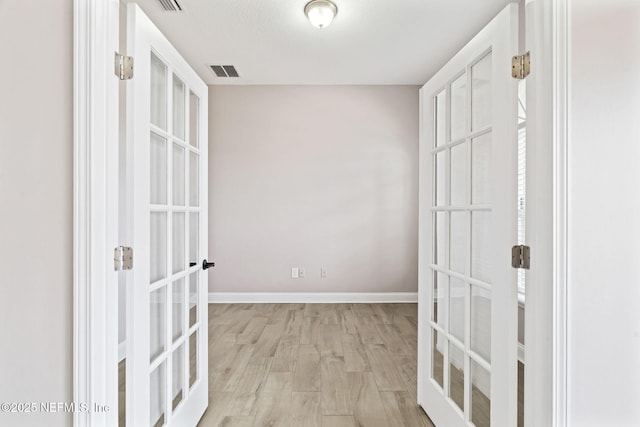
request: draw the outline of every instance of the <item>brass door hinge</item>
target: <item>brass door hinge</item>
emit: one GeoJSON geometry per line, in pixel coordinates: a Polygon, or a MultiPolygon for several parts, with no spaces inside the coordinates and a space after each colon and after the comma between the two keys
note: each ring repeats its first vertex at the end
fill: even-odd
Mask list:
{"type": "Polygon", "coordinates": [[[117,271],[132,270],[133,264],[132,247],[119,246],[114,249],[114,270],[117,271]]]}
{"type": "Polygon", "coordinates": [[[518,269],[530,269],[530,247],[525,245],[518,245],[512,247],[512,267],[518,269]]]}
{"type": "Polygon", "coordinates": [[[128,80],[133,78],[133,57],[122,55],[115,51],[114,69],[115,75],[121,80],[128,80]]]}
{"type": "Polygon", "coordinates": [[[530,73],[531,62],[530,61],[530,52],[527,52],[526,54],[514,56],[512,59],[512,77],[516,79],[523,79],[527,77],[530,73]]]}

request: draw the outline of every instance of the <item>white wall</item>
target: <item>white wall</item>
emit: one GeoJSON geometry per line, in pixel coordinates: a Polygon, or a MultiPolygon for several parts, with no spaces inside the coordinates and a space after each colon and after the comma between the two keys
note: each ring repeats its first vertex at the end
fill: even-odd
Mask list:
{"type": "Polygon", "coordinates": [[[217,264],[210,274],[210,292],[417,292],[418,87],[409,86],[211,86],[210,93],[209,199],[210,203],[209,255],[217,264]],[[293,266],[306,268],[305,279],[290,279],[293,266]],[[320,268],[327,268],[327,278],[320,278],[320,268]]]}
{"type": "MultiPolygon", "coordinates": [[[[73,136],[72,132],[73,4],[71,0],[40,1],[4,0],[0,3],[0,83],[0,309],[0,402],[70,402],[72,398],[72,298],[73,136]]],[[[71,426],[71,413],[8,414],[0,411],[0,426],[71,426]]]]}
{"type": "Polygon", "coordinates": [[[610,426],[623,427],[640,425],[640,2],[636,0],[582,0],[570,2],[571,22],[569,180],[569,390],[569,426],[610,426]]]}

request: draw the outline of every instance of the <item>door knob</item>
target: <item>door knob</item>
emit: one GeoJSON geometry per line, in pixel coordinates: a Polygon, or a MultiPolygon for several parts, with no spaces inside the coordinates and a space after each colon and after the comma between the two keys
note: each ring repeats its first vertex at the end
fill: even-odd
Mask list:
{"type": "Polygon", "coordinates": [[[205,260],[203,260],[202,266],[203,270],[206,270],[210,268],[215,266],[215,263],[213,262],[207,262],[206,258],[205,260]]]}

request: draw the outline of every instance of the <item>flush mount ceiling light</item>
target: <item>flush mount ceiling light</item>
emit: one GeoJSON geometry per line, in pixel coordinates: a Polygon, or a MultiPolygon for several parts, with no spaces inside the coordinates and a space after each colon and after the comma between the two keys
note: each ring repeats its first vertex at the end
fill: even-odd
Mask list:
{"type": "Polygon", "coordinates": [[[305,5],[304,11],[310,22],[314,26],[320,29],[324,28],[330,25],[337,13],[337,8],[335,4],[328,0],[313,0],[305,5]]]}

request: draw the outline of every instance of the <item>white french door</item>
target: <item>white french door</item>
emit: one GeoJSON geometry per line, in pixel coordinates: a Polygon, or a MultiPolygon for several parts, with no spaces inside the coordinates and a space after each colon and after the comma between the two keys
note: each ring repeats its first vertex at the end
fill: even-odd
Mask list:
{"type": "Polygon", "coordinates": [[[206,255],[207,216],[207,87],[186,62],[137,5],[129,3],[127,13],[127,52],[134,57],[134,77],[127,85],[127,143],[130,147],[132,175],[131,191],[134,258],[133,279],[127,289],[127,367],[126,378],[127,400],[126,425],[139,427],[152,426],[195,426],[206,408],[208,397],[206,274],[201,264],[206,255]]]}
{"type": "Polygon", "coordinates": [[[518,53],[518,7],[511,3],[439,71],[421,90],[420,193],[420,233],[418,401],[438,427],[476,426],[481,427],[513,427],[517,424],[517,271],[511,267],[511,247],[517,243],[517,81],[511,77],[511,58],[518,53]]]}

